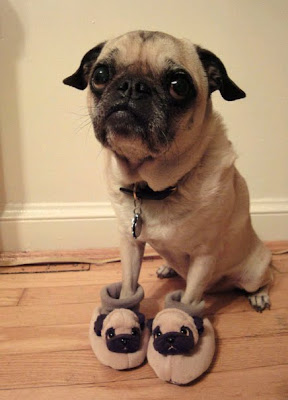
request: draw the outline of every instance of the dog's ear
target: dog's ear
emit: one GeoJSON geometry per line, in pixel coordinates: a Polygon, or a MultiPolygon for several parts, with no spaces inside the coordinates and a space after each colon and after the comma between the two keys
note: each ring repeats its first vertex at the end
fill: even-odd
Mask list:
{"type": "Polygon", "coordinates": [[[145,318],[144,314],[143,314],[139,312],[135,312],[136,316],[137,315],[139,322],[141,330],[143,330],[145,326],[145,318]]]}
{"type": "Polygon", "coordinates": [[[192,317],[196,327],[198,331],[199,336],[203,333],[204,329],[203,323],[203,319],[200,317],[198,316],[194,316],[192,317]]]}
{"type": "Polygon", "coordinates": [[[225,68],[222,62],[216,55],[209,51],[198,46],[197,45],[196,49],[201,62],[206,72],[209,84],[209,88],[210,94],[215,90],[219,90],[223,98],[228,101],[232,101],[246,97],[245,92],[240,89],[229,77],[225,68]]]}
{"type": "Polygon", "coordinates": [[[96,335],[100,337],[101,336],[101,332],[103,327],[103,322],[104,320],[107,316],[107,314],[99,314],[94,324],[94,331],[96,334],[96,335]]]}
{"type": "Polygon", "coordinates": [[[152,327],[154,319],[153,318],[148,320],[147,321],[146,325],[150,332],[151,335],[152,333],[152,327]]]}
{"type": "Polygon", "coordinates": [[[106,42],[105,42],[99,44],[87,52],[82,59],[79,67],[75,73],[68,77],[63,80],[64,84],[71,86],[80,90],[84,90],[87,86],[89,73],[94,62],[98,57],[106,42]]]}

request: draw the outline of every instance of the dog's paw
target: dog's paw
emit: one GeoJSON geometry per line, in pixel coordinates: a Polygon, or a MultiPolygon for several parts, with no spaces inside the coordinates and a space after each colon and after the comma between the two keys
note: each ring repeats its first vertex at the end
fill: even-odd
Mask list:
{"type": "Polygon", "coordinates": [[[268,293],[258,292],[260,293],[255,293],[248,295],[248,297],[250,304],[256,311],[261,313],[262,312],[266,309],[270,309],[270,299],[268,293]]]}
{"type": "Polygon", "coordinates": [[[173,269],[170,267],[166,265],[162,265],[157,269],[156,274],[158,278],[163,279],[174,277],[178,276],[177,272],[173,269]]]}

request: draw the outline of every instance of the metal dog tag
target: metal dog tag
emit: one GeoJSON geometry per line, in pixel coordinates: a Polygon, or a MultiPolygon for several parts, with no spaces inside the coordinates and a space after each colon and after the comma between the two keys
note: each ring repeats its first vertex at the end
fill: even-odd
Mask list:
{"type": "Polygon", "coordinates": [[[132,235],[134,239],[136,239],[140,236],[142,229],[143,222],[141,217],[140,214],[141,213],[135,213],[132,220],[132,227],[131,225],[132,231],[132,235]]]}

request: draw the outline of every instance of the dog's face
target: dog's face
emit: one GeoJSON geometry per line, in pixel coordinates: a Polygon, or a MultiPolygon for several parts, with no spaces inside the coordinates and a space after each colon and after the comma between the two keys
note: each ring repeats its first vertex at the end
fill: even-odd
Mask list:
{"type": "Polygon", "coordinates": [[[108,314],[100,314],[94,324],[94,330],[97,336],[102,337],[104,341],[106,341],[107,348],[112,352],[121,353],[133,353],[139,350],[141,343],[141,331],[144,327],[145,321],[144,315],[140,313],[134,313],[127,309],[116,309],[108,314]]]}
{"type": "Polygon", "coordinates": [[[199,335],[203,334],[203,320],[198,317],[191,317],[186,313],[180,310],[172,309],[166,309],[159,313],[153,321],[150,321],[150,329],[154,339],[153,343],[155,350],[164,355],[170,355],[185,354],[191,351],[197,343],[199,339],[199,335]]]}
{"type": "Polygon", "coordinates": [[[64,80],[64,83],[82,90],[88,86],[88,106],[96,137],[104,147],[111,149],[119,159],[126,161],[136,168],[144,163],[168,154],[173,146],[181,153],[196,140],[205,117],[208,100],[211,93],[218,88],[225,100],[235,100],[245,96],[245,93],[230,80],[222,63],[213,53],[194,45],[190,41],[177,39],[169,35],[158,32],[135,31],[101,44],[90,50],[83,58],[80,66],[74,74],[64,80]]]}

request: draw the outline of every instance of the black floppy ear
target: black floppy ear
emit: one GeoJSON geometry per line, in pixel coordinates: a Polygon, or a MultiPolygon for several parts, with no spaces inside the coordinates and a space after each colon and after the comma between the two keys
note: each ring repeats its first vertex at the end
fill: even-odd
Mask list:
{"type": "Polygon", "coordinates": [[[153,320],[153,318],[146,321],[148,322],[146,323],[148,330],[149,328],[150,333],[152,333],[152,327],[154,318],[153,320]]]}
{"type": "Polygon", "coordinates": [[[139,322],[141,330],[143,330],[145,326],[145,318],[144,314],[143,314],[139,312],[135,312],[136,316],[137,315],[139,322]]]}
{"type": "Polygon", "coordinates": [[[103,42],[98,45],[87,52],[82,59],[79,67],[75,73],[68,77],[63,80],[63,83],[67,85],[71,86],[80,90],[84,90],[87,86],[88,80],[88,76],[93,63],[98,57],[100,53],[106,42],[103,42]]]}
{"type": "Polygon", "coordinates": [[[96,334],[96,335],[100,337],[101,335],[102,328],[103,326],[103,322],[104,320],[107,316],[107,314],[99,314],[94,324],[94,331],[96,334]]]}
{"type": "Polygon", "coordinates": [[[193,318],[195,325],[198,331],[199,336],[203,333],[204,329],[203,323],[203,319],[201,317],[197,316],[193,316],[192,318],[193,318]]]}
{"type": "Polygon", "coordinates": [[[198,46],[197,45],[196,49],[203,66],[206,72],[209,84],[210,95],[214,90],[219,90],[223,98],[228,101],[232,101],[246,97],[245,92],[240,89],[229,77],[225,68],[222,62],[216,55],[209,51],[198,46]]]}

